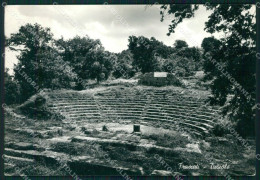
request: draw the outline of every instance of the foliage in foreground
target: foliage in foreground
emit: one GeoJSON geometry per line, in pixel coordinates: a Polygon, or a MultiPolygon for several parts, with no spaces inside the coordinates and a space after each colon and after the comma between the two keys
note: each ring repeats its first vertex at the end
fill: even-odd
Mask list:
{"type": "MultiPolygon", "coordinates": [[[[205,38],[202,44],[204,51],[204,71],[206,74],[205,79],[211,81],[211,89],[213,96],[210,100],[211,104],[223,106],[224,104],[223,114],[228,116],[233,121],[237,123],[237,131],[243,136],[253,136],[255,133],[254,129],[255,113],[254,104],[255,106],[256,76],[256,71],[255,67],[256,57],[256,28],[255,15],[250,12],[252,5],[228,5],[208,4],[206,8],[212,12],[208,20],[205,24],[205,30],[210,33],[220,32],[224,33],[226,37],[218,40],[211,38],[205,38]],[[230,80],[232,76],[234,80],[230,80]]],[[[162,21],[166,14],[173,14],[175,15],[169,27],[169,35],[173,33],[178,24],[182,22],[186,18],[190,18],[194,16],[194,12],[199,9],[199,5],[164,5],[161,7],[162,21]]]]}

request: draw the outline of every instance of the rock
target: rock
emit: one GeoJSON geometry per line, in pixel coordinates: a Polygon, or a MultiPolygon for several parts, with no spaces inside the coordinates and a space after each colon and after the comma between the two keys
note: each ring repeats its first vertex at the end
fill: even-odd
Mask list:
{"type": "Polygon", "coordinates": [[[97,130],[95,128],[92,132],[93,135],[96,135],[101,133],[97,130]]]}
{"type": "Polygon", "coordinates": [[[20,142],[18,143],[17,143],[10,145],[10,147],[18,150],[34,150],[35,149],[34,145],[30,143],[20,142]]]}
{"type": "Polygon", "coordinates": [[[229,134],[227,134],[226,137],[228,139],[233,139],[233,135],[229,134]]]}
{"type": "Polygon", "coordinates": [[[188,149],[188,151],[199,153],[201,153],[201,151],[199,147],[199,144],[187,144],[186,146],[188,149]]]}
{"type": "Polygon", "coordinates": [[[202,147],[206,148],[206,149],[210,148],[210,143],[205,141],[206,140],[202,140],[201,143],[202,147]]]}
{"type": "Polygon", "coordinates": [[[91,131],[87,131],[87,130],[83,133],[87,135],[91,134],[91,131]]]}
{"type": "Polygon", "coordinates": [[[81,127],[81,130],[80,131],[84,133],[86,131],[86,127],[81,127]]]}
{"type": "Polygon", "coordinates": [[[57,132],[59,136],[63,136],[63,131],[60,129],[59,128],[57,132]]]}
{"type": "Polygon", "coordinates": [[[159,170],[154,170],[151,174],[151,175],[162,176],[171,176],[172,174],[172,172],[171,171],[159,170]]]}
{"type": "Polygon", "coordinates": [[[187,148],[177,147],[173,149],[177,151],[188,152],[193,152],[201,154],[202,153],[199,147],[199,144],[187,144],[186,147],[187,148]]]}
{"type": "Polygon", "coordinates": [[[56,137],[51,139],[47,139],[50,141],[54,143],[61,142],[65,142],[63,143],[70,142],[71,142],[71,137],[67,136],[63,136],[61,137],[56,137]]]}
{"type": "Polygon", "coordinates": [[[141,130],[140,129],[140,125],[138,124],[134,124],[133,127],[133,132],[140,132],[141,130]]]}
{"type": "Polygon", "coordinates": [[[108,129],[105,125],[102,127],[102,131],[108,131],[108,129]]]}
{"type": "Polygon", "coordinates": [[[230,141],[225,138],[220,137],[219,139],[218,137],[218,143],[223,144],[229,144],[230,141]]]}
{"type": "MultiPolygon", "coordinates": [[[[12,156],[4,155],[4,159],[8,162],[9,158],[12,162],[15,161],[20,161],[24,163],[27,162],[33,163],[34,161],[35,160],[31,159],[19,157],[12,156]]],[[[11,164],[7,164],[10,166],[16,167],[14,166],[16,165],[11,164]]]]}
{"type": "Polygon", "coordinates": [[[206,137],[205,140],[207,142],[213,143],[217,143],[217,138],[215,137],[206,137]]]}

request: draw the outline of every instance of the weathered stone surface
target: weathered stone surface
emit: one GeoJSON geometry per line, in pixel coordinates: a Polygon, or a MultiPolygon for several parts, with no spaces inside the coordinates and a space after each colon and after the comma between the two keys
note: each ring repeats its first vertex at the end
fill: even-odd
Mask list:
{"type": "Polygon", "coordinates": [[[50,139],[46,139],[49,141],[53,143],[60,142],[66,142],[64,143],[69,142],[71,142],[71,137],[69,136],[62,136],[60,137],[55,137],[50,139]]]}
{"type": "Polygon", "coordinates": [[[223,144],[228,144],[229,142],[230,141],[225,138],[218,138],[218,143],[223,144]]]}
{"type": "Polygon", "coordinates": [[[5,155],[9,156],[20,157],[29,159],[33,159],[39,161],[40,161],[44,160],[46,164],[47,163],[48,163],[52,164],[57,162],[57,159],[62,159],[66,160],[68,159],[68,155],[64,154],[65,153],[61,153],[50,151],[48,151],[40,152],[32,150],[16,150],[8,148],[5,148],[5,155]]]}
{"type": "Polygon", "coordinates": [[[162,176],[171,176],[172,174],[172,172],[171,171],[159,170],[154,170],[151,174],[151,175],[162,176]]]}
{"type": "Polygon", "coordinates": [[[24,142],[20,142],[18,143],[10,144],[9,147],[19,150],[35,150],[35,146],[33,144],[24,142]]]}
{"type": "Polygon", "coordinates": [[[30,162],[35,162],[33,161],[35,160],[26,158],[16,157],[12,156],[4,155],[4,158],[6,162],[10,162],[9,165],[11,166],[15,166],[15,165],[11,163],[15,161],[30,162]]]}
{"type": "Polygon", "coordinates": [[[140,127],[140,125],[138,124],[134,124],[133,127],[133,132],[141,132],[140,127]]]}
{"type": "Polygon", "coordinates": [[[68,161],[68,165],[71,169],[74,172],[79,175],[85,174],[92,175],[120,175],[120,173],[125,173],[128,175],[143,175],[143,172],[141,171],[142,167],[124,167],[120,165],[121,163],[117,161],[118,162],[113,161],[109,159],[99,160],[101,159],[94,159],[93,157],[87,156],[74,156],[68,161]]]}

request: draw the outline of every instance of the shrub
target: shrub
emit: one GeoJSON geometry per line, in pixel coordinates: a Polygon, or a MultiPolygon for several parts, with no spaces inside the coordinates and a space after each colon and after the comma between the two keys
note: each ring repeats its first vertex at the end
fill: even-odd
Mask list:
{"type": "Polygon", "coordinates": [[[226,120],[223,120],[216,122],[214,125],[212,132],[215,136],[224,137],[225,135],[230,133],[229,129],[227,128],[232,127],[234,127],[234,123],[233,125],[230,121],[226,120]]]}
{"type": "Polygon", "coordinates": [[[16,108],[16,112],[25,114],[26,115],[29,117],[31,117],[39,119],[62,119],[63,117],[58,113],[53,112],[47,108],[46,103],[48,97],[45,93],[45,90],[44,93],[41,93],[34,95],[31,97],[25,102],[16,108]]]}
{"type": "Polygon", "coordinates": [[[223,126],[219,124],[215,124],[215,125],[212,131],[215,136],[223,137],[227,132],[226,131],[223,127],[223,126]]]}

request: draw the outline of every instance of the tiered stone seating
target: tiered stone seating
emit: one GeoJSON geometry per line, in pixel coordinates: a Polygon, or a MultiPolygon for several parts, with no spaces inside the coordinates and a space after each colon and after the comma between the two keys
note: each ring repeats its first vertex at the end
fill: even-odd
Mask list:
{"type": "Polygon", "coordinates": [[[142,120],[159,121],[167,123],[165,124],[174,122],[186,129],[193,132],[193,134],[204,135],[208,133],[211,128],[213,128],[213,124],[214,124],[213,120],[215,110],[217,113],[217,110],[209,109],[208,107],[202,106],[205,104],[203,100],[197,99],[195,97],[183,96],[180,99],[180,95],[173,93],[171,96],[170,93],[166,91],[155,91],[154,94],[153,100],[150,105],[145,116],[142,120]]]}
{"type": "Polygon", "coordinates": [[[97,105],[93,99],[93,97],[89,95],[82,95],[78,93],[68,95],[67,93],[65,94],[59,93],[53,94],[55,93],[51,93],[48,95],[50,99],[48,103],[49,108],[53,111],[58,112],[65,117],[65,119],[78,121],[79,120],[101,120],[101,117],[100,112],[97,105]]]}
{"type": "Polygon", "coordinates": [[[98,120],[103,121],[116,122],[132,121],[132,123],[139,122],[145,122],[151,125],[158,123],[165,124],[173,127],[177,124],[193,134],[201,135],[205,135],[213,128],[214,122],[214,114],[219,111],[205,105],[205,95],[203,99],[198,99],[195,95],[189,94],[182,94],[173,90],[151,89],[147,88],[139,92],[139,90],[132,88],[126,88],[122,90],[117,90],[117,88],[98,92],[94,94],[87,94],[74,92],[60,93],[49,93],[50,101],[48,101],[49,107],[54,111],[58,111],[68,119],[78,121],[98,120]]]}
{"type": "Polygon", "coordinates": [[[143,111],[143,109],[147,100],[146,97],[145,97],[141,95],[137,95],[135,91],[129,92],[125,92],[123,91],[122,93],[118,94],[112,92],[108,92],[100,93],[96,96],[95,97],[101,106],[102,111],[106,117],[112,120],[119,120],[123,121],[132,120],[139,120],[143,111]]]}

